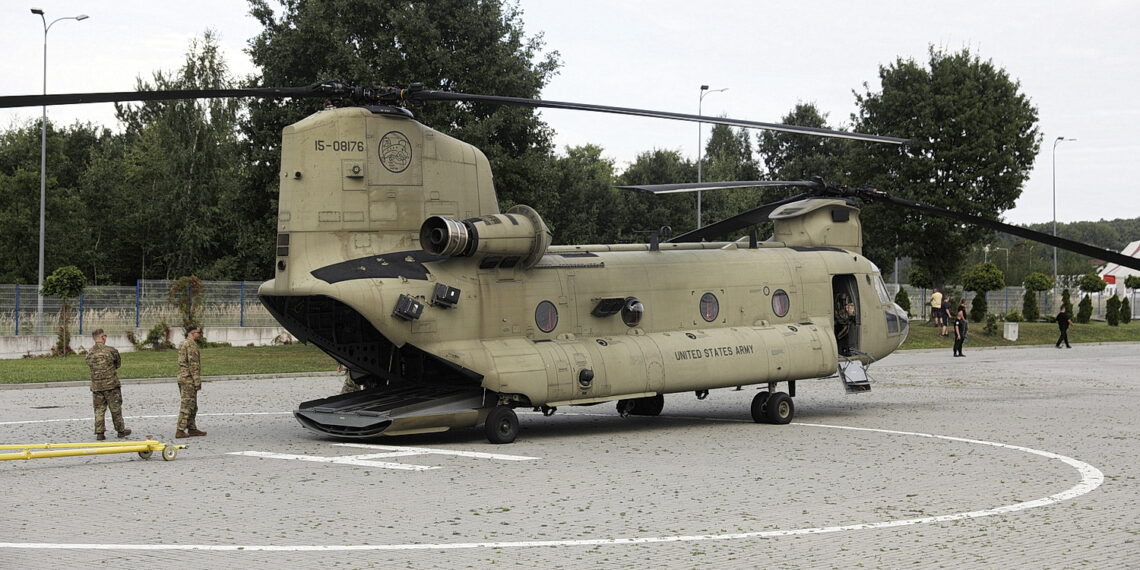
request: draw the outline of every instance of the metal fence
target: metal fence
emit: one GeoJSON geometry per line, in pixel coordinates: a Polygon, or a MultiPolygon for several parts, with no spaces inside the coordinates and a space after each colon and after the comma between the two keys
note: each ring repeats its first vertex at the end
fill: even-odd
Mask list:
{"type": "MultiPolygon", "coordinates": [[[[165,280],[138,280],[135,286],[88,286],[81,297],[72,300],[72,331],[80,335],[100,327],[112,333],[148,329],[161,322],[176,326],[182,321],[175,306],[169,302],[167,295],[173,282],[165,280]]],[[[255,293],[262,282],[217,282],[205,281],[204,286],[204,304],[201,315],[202,323],[209,326],[240,327],[256,327],[277,326],[276,322],[259,302],[255,293]]],[[[37,302],[37,289],[35,285],[0,285],[0,336],[47,334],[54,334],[62,301],[53,297],[44,297],[42,320],[36,318],[37,302]]]]}
{"type": "MultiPolygon", "coordinates": [[[[1008,287],[1002,290],[987,292],[986,299],[989,313],[1005,315],[1015,311],[1020,314],[1023,308],[1024,287],[1008,287]]],[[[930,308],[929,301],[932,290],[897,284],[886,284],[893,299],[900,287],[906,289],[911,305],[910,313],[914,318],[930,319],[930,308]]],[[[1036,295],[1039,313],[1043,316],[1053,317],[1059,310],[1061,297],[1059,289],[1055,296],[1048,291],[1036,295]]],[[[1104,320],[1105,302],[1113,295],[1104,292],[1091,294],[1093,309],[1092,320],[1104,320]]],[[[1132,290],[1116,296],[1128,298],[1134,320],[1140,313],[1140,309],[1137,305],[1140,298],[1140,290],[1132,290]]],[[[1070,299],[1074,313],[1085,293],[1073,290],[1070,299]]],[[[972,300],[975,294],[967,292],[967,298],[972,300]]]]}

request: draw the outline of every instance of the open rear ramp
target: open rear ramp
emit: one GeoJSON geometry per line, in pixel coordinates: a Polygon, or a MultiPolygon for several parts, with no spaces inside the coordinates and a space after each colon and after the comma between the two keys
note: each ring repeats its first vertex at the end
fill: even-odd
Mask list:
{"type": "Polygon", "coordinates": [[[481,423],[496,400],[496,395],[478,387],[437,386],[371,389],[303,402],[294,413],[299,422],[306,428],[325,434],[347,438],[369,438],[381,435],[395,435],[443,431],[457,427],[472,427],[481,423]]]}

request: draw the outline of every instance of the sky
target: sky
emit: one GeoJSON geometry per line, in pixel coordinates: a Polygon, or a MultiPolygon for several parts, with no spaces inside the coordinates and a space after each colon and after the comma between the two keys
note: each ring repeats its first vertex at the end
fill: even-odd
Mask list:
{"type": "MultiPolygon", "coordinates": [[[[708,0],[699,3],[674,0],[521,1],[524,29],[529,36],[542,34],[546,51],[558,51],[562,66],[541,95],[546,99],[728,117],[776,123],[799,102],[815,103],[833,126],[847,126],[856,109],[853,91],[878,91],[878,69],[901,58],[926,64],[930,46],[956,52],[964,48],[1006,70],[1038,110],[1042,148],[1017,206],[1003,215],[1006,222],[1024,224],[1052,221],[1055,188],[1057,222],[1140,217],[1140,138],[1140,41],[1133,30],[1140,24],[1140,3],[1123,0],[1068,2],[961,0],[954,2],[803,0],[796,2],[708,0]],[[726,90],[700,96],[700,85],[726,90]],[[1075,140],[1054,144],[1058,136],[1075,140]]],[[[29,8],[43,8],[48,21],[86,13],[86,21],[60,20],[48,32],[47,93],[134,91],[138,77],[150,79],[155,70],[178,70],[191,41],[210,28],[219,36],[225,57],[237,76],[256,72],[244,49],[260,28],[241,0],[198,0],[178,3],[135,0],[9,0],[0,7],[0,45],[9,56],[0,61],[0,96],[43,93],[43,23],[29,8]]],[[[557,147],[596,143],[621,169],[647,149],[674,149],[695,161],[698,147],[698,128],[692,123],[546,109],[542,117],[555,130],[557,147]]],[[[51,121],[68,124],[80,119],[116,128],[110,103],[49,107],[51,121]]],[[[41,108],[0,111],[0,126],[7,128],[39,116],[41,108]]]]}

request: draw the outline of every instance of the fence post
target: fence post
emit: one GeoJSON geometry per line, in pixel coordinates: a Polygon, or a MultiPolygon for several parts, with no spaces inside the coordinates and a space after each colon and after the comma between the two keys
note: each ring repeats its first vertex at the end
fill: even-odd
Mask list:
{"type": "Polygon", "coordinates": [[[239,293],[239,327],[244,327],[245,299],[245,284],[244,280],[240,282],[239,293]]]}
{"type": "Polygon", "coordinates": [[[135,310],[136,314],[135,319],[135,328],[137,329],[141,328],[140,325],[141,299],[141,289],[142,279],[136,280],[135,303],[135,310]]]}
{"type": "Polygon", "coordinates": [[[83,333],[84,319],[84,307],[85,295],[81,294],[79,300],[78,320],[79,322],[79,334],[82,335],[83,333]]]}
{"type": "Polygon", "coordinates": [[[16,283],[15,290],[15,336],[20,336],[20,313],[21,309],[20,304],[20,285],[16,283]]]}

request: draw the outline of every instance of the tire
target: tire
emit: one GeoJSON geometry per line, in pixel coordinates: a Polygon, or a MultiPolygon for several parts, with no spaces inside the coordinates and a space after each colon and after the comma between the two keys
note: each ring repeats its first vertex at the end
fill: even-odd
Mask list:
{"type": "Polygon", "coordinates": [[[792,421],[794,414],[794,405],[790,396],[782,392],[775,392],[769,397],[764,409],[764,414],[768,423],[780,425],[788,424],[792,421]]]}
{"type": "Polygon", "coordinates": [[[516,438],[519,432],[519,424],[517,416],[513,409],[507,406],[499,405],[492,409],[486,419],[484,426],[486,436],[489,442],[493,444],[503,444],[512,443],[516,438]]]}
{"type": "Polygon", "coordinates": [[[153,451],[148,449],[148,450],[139,451],[138,454],[141,459],[146,460],[150,459],[153,455],[153,451]]]}
{"type": "Polygon", "coordinates": [[[177,449],[173,446],[166,446],[162,451],[162,458],[166,461],[173,461],[177,456],[177,449]]]}
{"type": "Polygon", "coordinates": [[[769,393],[766,391],[760,391],[753,398],[750,409],[753,420],[757,423],[767,423],[767,419],[765,413],[765,405],[769,398],[769,393]]]}
{"type": "Polygon", "coordinates": [[[634,407],[633,414],[647,416],[657,416],[662,412],[664,404],[664,399],[663,395],[659,394],[655,396],[636,399],[634,407]]]}

